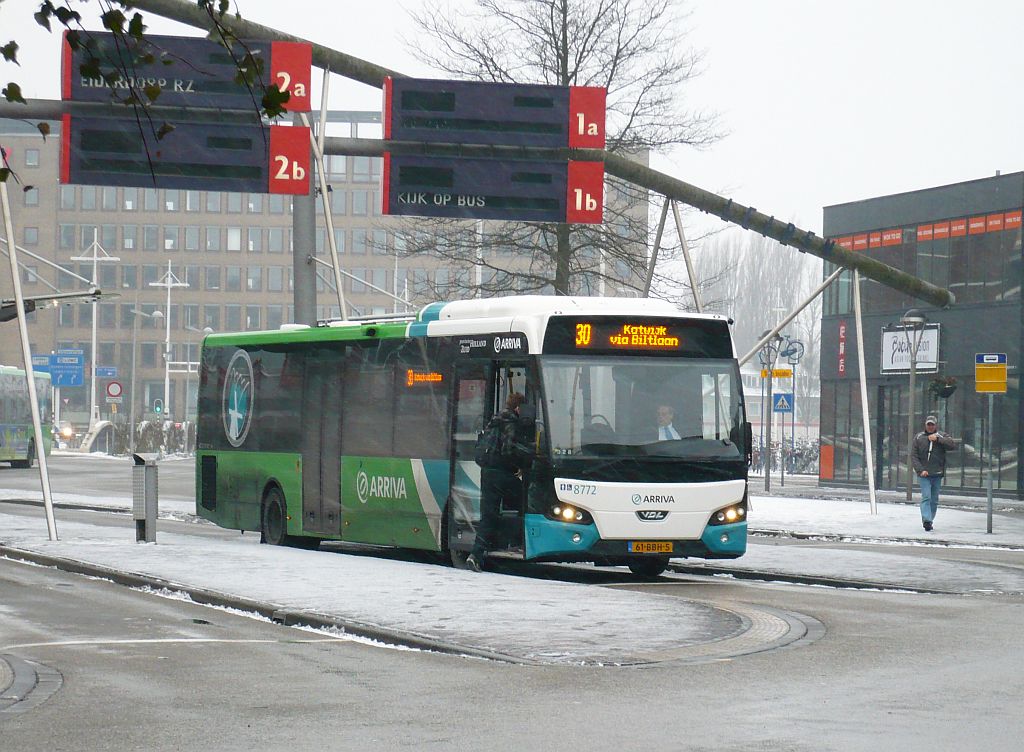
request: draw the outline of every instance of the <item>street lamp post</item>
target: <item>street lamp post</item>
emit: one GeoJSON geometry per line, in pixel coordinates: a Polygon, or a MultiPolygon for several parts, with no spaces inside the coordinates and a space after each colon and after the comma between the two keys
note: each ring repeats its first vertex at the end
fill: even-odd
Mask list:
{"type": "Polygon", "coordinates": [[[172,288],[183,287],[189,287],[188,283],[183,282],[174,275],[170,260],[168,260],[167,272],[163,275],[159,281],[149,283],[149,286],[166,288],[167,292],[166,297],[165,324],[164,363],[165,369],[163,415],[165,427],[171,418],[170,403],[170,359],[171,352],[170,337],[171,315],[170,306],[172,288]]]}
{"type": "Polygon", "coordinates": [[[150,314],[136,308],[131,309],[133,315],[131,354],[130,425],[130,449],[133,454],[136,448],[136,414],[135,410],[136,400],[136,361],[138,321],[140,316],[157,320],[163,319],[163,313],[158,310],[150,314]]]}
{"type": "Polygon", "coordinates": [[[927,317],[916,309],[910,309],[900,319],[907,341],[910,358],[907,435],[907,481],[906,500],[911,502],[915,476],[913,465],[913,449],[915,418],[915,387],[917,364],[917,356],[927,321],[927,317]]]}
{"type": "MultiPolygon", "coordinates": [[[[89,418],[88,426],[91,433],[99,417],[96,396],[97,348],[97,302],[95,297],[91,304],[92,319],[91,324],[91,348],[90,359],[91,363],[90,376],[89,418]]],[[[94,227],[92,242],[87,250],[88,256],[71,256],[71,260],[84,262],[92,261],[92,272],[91,285],[94,289],[98,284],[98,264],[102,262],[118,262],[121,258],[110,256],[97,241],[97,231],[94,227]]]]}

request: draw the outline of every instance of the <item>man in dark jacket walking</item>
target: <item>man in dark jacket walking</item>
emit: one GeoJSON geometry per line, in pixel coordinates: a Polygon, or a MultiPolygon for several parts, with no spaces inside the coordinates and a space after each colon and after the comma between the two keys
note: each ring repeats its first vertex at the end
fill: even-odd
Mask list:
{"type": "Polygon", "coordinates": [[[481,516],[472,550],[466,561],[469,567],[478,572],[482,570],[489,550],[494,547],[496,535],[498,531],[502,499],[521,499],[523,492],[522,470],[525,463],[522,447],[518,440],[520,408],[525,400],[523,393],[511,392],[507,398],[505,410],[493,418],[487,429],[497,427],[500,431],[500,440],[498,444],[498,456],[481,465],[481,516]]]}
{"type": "Polygon", "coordinates": [[[912,451],[912,462],[921,490],[921,511],[923,527],[927,531],[931,531],[937,510],[941,481],[945,471],[947,451],[955,448],[955,443],[953,439],[937,430],[937,418],[930,414],[925,421],[925,430],[915,435],[912,451]]]}

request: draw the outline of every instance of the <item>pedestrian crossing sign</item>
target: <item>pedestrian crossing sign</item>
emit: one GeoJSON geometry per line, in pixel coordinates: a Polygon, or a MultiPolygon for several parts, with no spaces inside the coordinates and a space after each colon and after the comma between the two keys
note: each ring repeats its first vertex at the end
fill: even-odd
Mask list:
{"type": "Polygon", "coordinates": [[[778,413],[792,413],[794,410],[794,404],[793,393],[778,393],[773,395],[773,412],[778,413]]]}

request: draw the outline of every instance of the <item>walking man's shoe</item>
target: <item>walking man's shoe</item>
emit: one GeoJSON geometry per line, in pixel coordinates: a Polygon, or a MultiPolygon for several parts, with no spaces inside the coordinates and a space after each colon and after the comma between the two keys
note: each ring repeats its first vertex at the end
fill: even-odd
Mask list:
{"type": "Polygon", "coordinates": [[[475,555],[471,554],[466,558],[466,563],[469,568],[476,572],[482,572],[482,567],[480,563],[477,559],[475,555]]]}
{"type": "Polygon", "coordinates": [[[933,527],[933,526],[932,522],[928,521],[924,521],[923,526],[925,531],[932,531],[933,527]]]}

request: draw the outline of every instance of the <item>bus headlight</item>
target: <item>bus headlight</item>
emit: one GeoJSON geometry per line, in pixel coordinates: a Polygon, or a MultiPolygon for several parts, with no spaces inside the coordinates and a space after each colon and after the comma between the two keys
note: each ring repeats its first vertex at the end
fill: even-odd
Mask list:
{"type": "Polygon", "coordinates": [[[591,524],[593,520],[590,514],[585,510],[580,509],[568,504],[559,503],[554,505],[548,509],[546,516],[550,519],[562,522],[581,524],[591,524]]]}
{"type": "Polygon", "coordinates": [[[731,524],[745,521],[746,517],[746,509],[744,503],[737,503],[719,510],[712,514],[709,525],[720,525],[731,524]]]}

